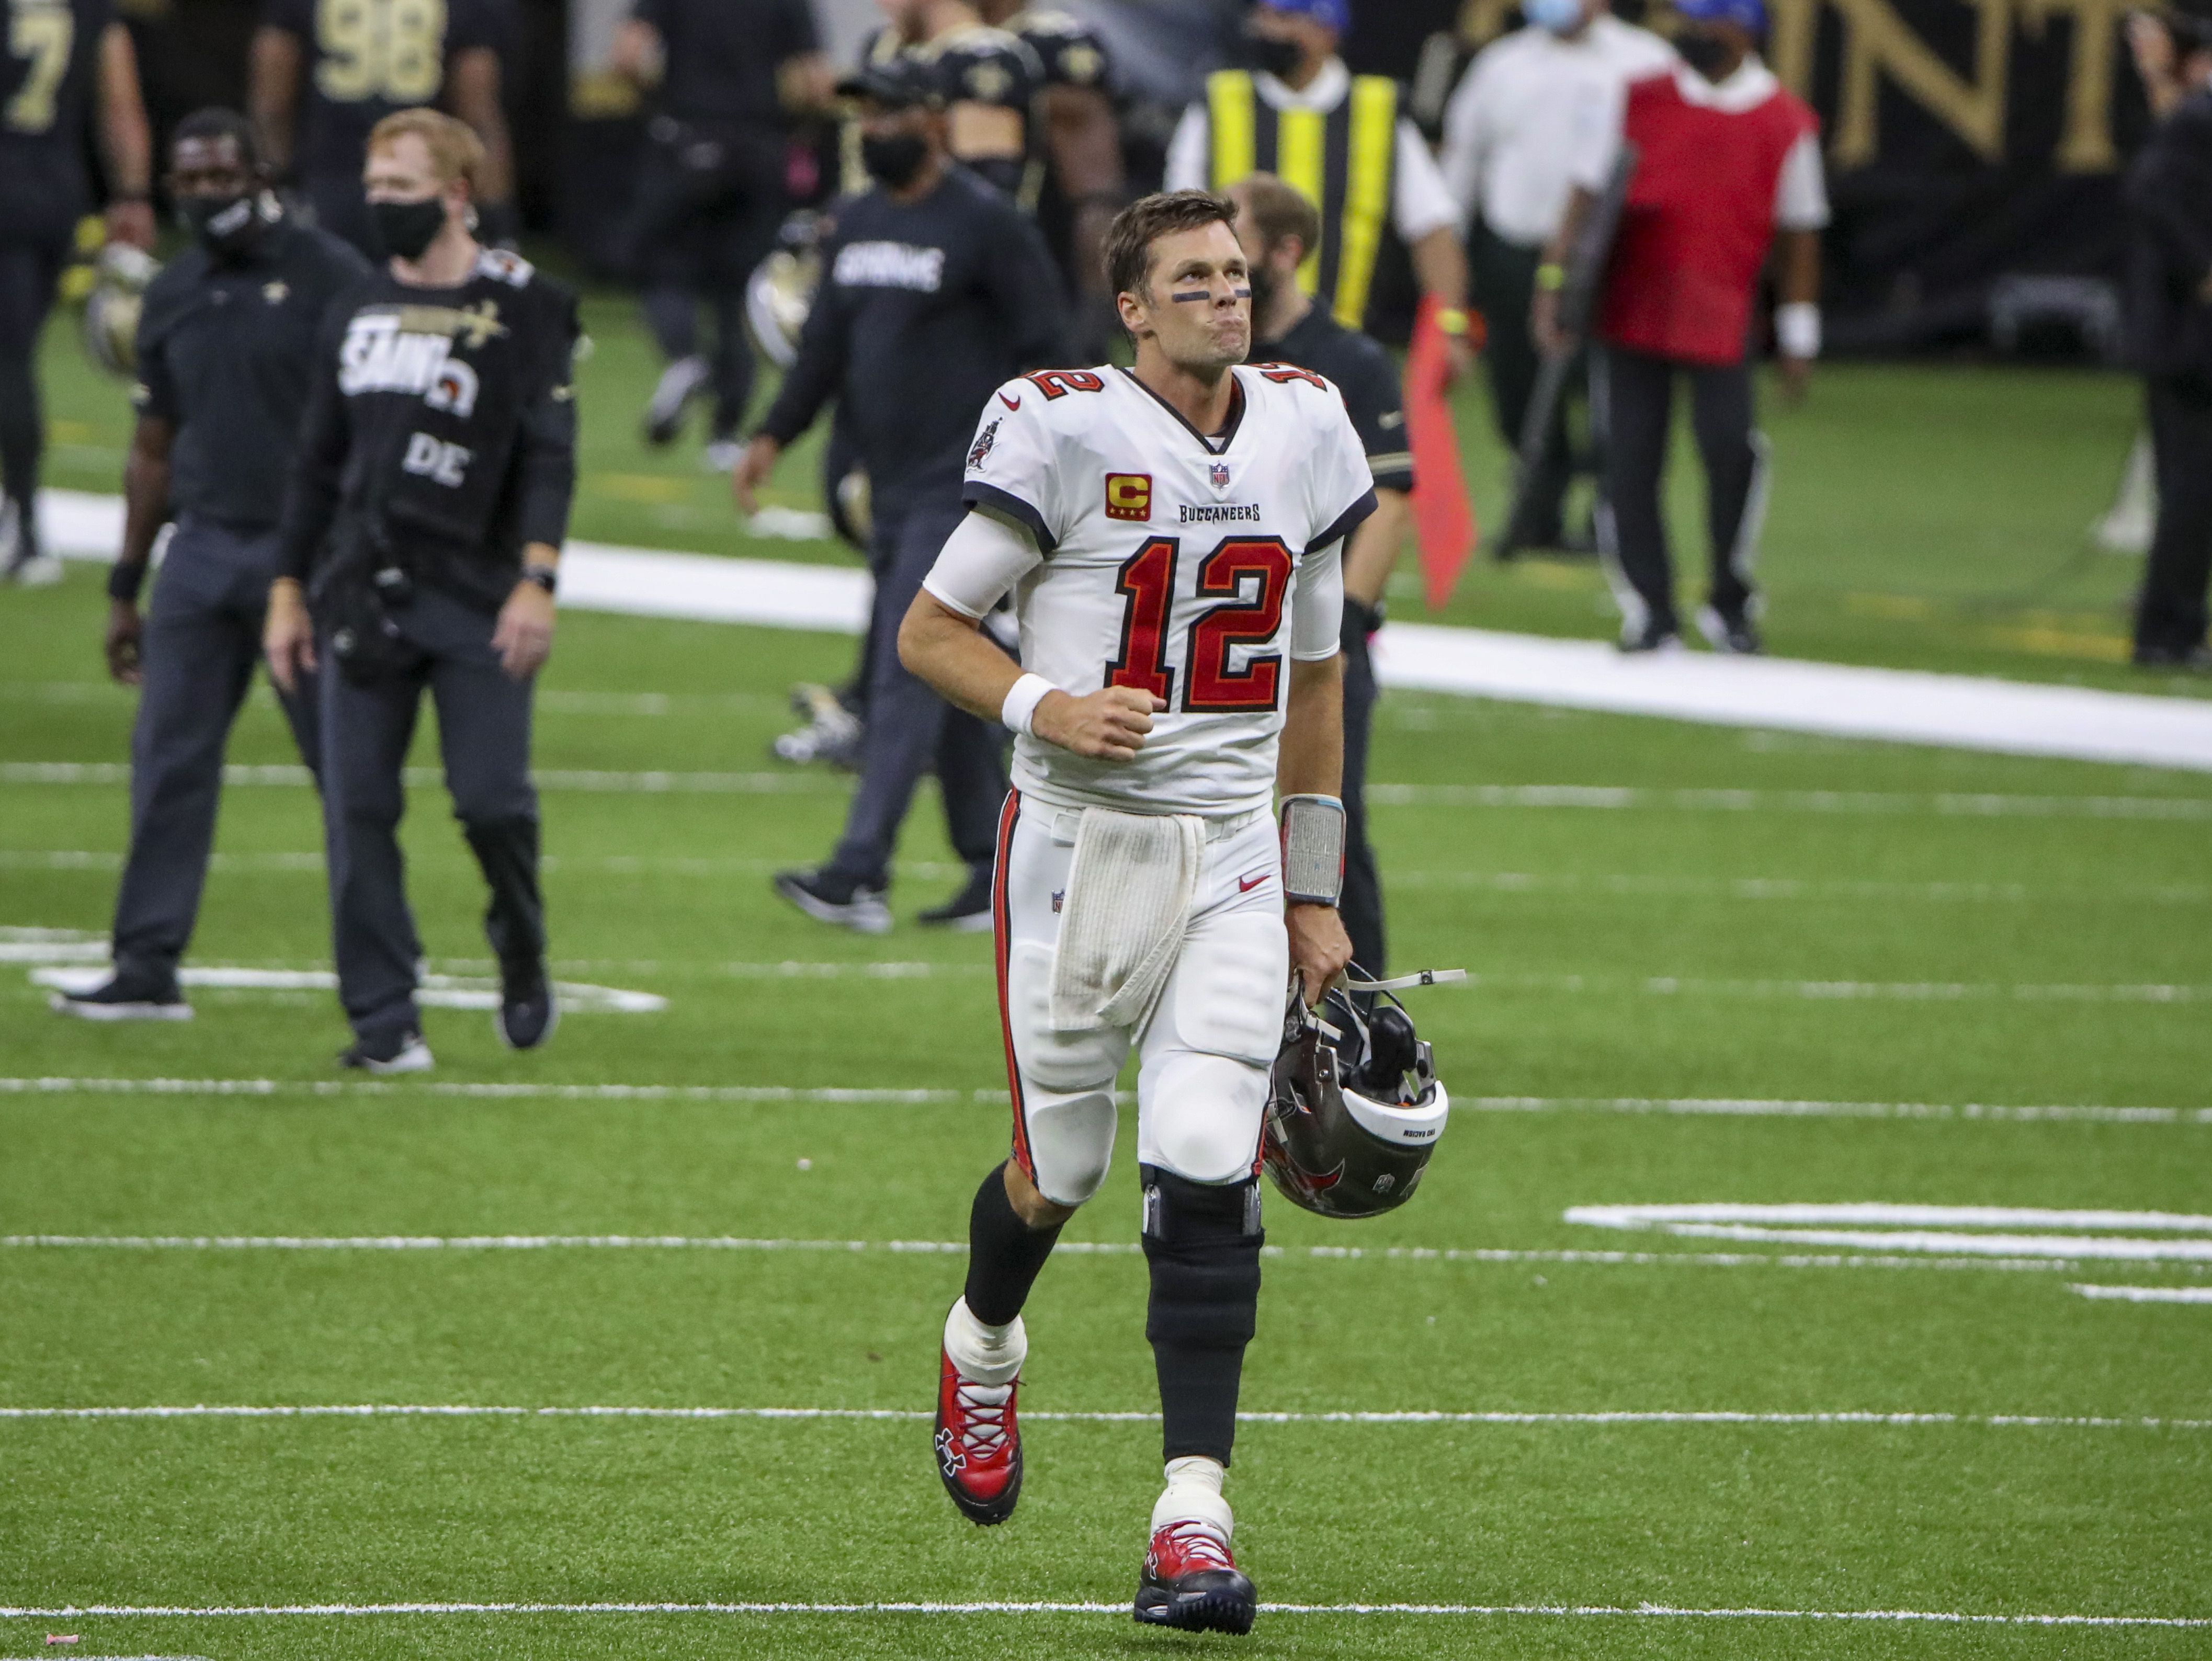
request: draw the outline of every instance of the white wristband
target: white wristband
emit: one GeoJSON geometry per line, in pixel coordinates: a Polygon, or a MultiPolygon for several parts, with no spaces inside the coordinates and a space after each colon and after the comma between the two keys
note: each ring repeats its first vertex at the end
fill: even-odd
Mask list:
{"type": "Polygon", "coordinates": [[[1777,343],[1784,356],[1810,361],[1819,356],[1821,344],[1821,315],[1819,305],[1810,302],[1791,302],[1777,306],[1774,316],[1777,343]]]}
{"type": "Polygon", "coordinates": [[[1024,673],[1013,685],[1004,700],[1000,718],[1003,725],[1018,735],[1034,737],[1033,720],[1036,709],[1045,695],[1057,688],[1049,681],[1034,673],[1024,673]]]}

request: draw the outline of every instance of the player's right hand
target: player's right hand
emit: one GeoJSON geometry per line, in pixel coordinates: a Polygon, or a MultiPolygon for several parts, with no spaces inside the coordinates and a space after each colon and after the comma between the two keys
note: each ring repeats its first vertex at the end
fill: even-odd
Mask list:
{"type": "Polygon", "coordinates": [[[749,519],[758,512],[757,489],[767,482],[781,454],[781,444],[763,433],[751,439],[732,474],[732,493],[737,506],[749,519]]]}
{"type": "Polygon", "coordinates": [[[303,676],[316,669],[313,624],[298,581],[281,577],[272,584],[264,626],[264,649],[270,676],[279,688],[288,694],[293,693],[303,676]]]}
{"type": "Polygon", "coordinates": [[[143,678],[141,664],[143,624],[137,605],[128,599],[112,599],[104,639],[104,652],[111,677],[120,684],[138,685],[143,678]]]}
{"type": "Polygon", "coordinates": [[[1113,685],[1080,697],[1055,689],[1037,704],[1030,722],[1035,735],[1079,755],[1124,762],[1136,758],[1153,725],[1152,715],[1167,710],[1167,703],[1145,690],[1113,685]]]}

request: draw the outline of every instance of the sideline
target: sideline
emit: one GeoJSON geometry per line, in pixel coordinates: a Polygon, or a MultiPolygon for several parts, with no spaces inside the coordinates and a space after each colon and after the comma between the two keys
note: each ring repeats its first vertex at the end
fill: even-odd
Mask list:
{"type": "MultiPolygon", "coordinates": [[[[1738,659],[1690,652],[1654,658],[1624,658],[1606,643],[1396,622],[1378,640],[1377,673],[1385,686],[1680,720],[2212,773],[2212,701],[1775,658],[1738,659]]],[[[703,555],[572,541],[562,558],[562,604],[580,609],[858,634],[865,628],[870,585],[865,573],[849,567],[703,555]]],[[[40,494],[44,545],[67,558],[107,561],[121,538],[120,498],[49,488],[40,494]]]]}

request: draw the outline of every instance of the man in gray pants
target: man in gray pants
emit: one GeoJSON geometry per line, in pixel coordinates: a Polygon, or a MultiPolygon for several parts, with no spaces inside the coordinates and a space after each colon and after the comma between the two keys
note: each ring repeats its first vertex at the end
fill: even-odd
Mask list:
{"type": "MultiPolygon", "coordinates": [[[[249,124],[233,112],[210,109],[185,118],[173,137],[169,189],[196,241],[148,288],[137,343],[138,416],[125,476],[127,510],[123,550],[110,575],[106,654],[114,678],[143,688],[132,741],[131,839],[114,913],[112,976],[94,989],[54,997],[57,1012],[100,1021],[189,1018],[176,969],[193,931],[213,837],[225,745],[258,658],[266,593],[276,565],[276,521],[289,452],[307,399],[316,331],[329,299],[367,273],[367,264],[343,241],[288,219],[263,179],[249,124]],[[173,517],[175,524],[147,621],[137,605],[157,532],[173,517]]],[[[278,696],[307,767],[320,771],[312,688],[278,696]]]]}

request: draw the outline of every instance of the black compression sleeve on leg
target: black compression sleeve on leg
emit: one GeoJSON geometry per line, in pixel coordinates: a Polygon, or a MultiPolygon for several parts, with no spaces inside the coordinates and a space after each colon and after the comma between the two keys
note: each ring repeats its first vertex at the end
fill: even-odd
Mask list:
{"type": "Polygon", "coordinates": [[[1019,1314],[1033,1285],[1059,1237],[1063,1224],[1040,1230],[1029,1227],[1014,1209],[1005,1186],[1005,1162],[987,1175],[976,1193],[970,1215],[970,1256],[964,1294],[970,1312],[985,1325],[1002,1326],[1012,1323],[1019,1314]]]}
{"type": "Polygon", "coordinates": [[[1263,1240],[1256,1180],[1224,1185],[1198,1185],[1154,1166],[1140,1167],[1145,1192],[1144,1247],[1152,1273],[1146,1335],[1154,1350],[1163,1409],[1164,1459],[1206,1456],[1227,1465],[1232,1451],[1243,1350],[1255,1333],[1263,1240]]]}

